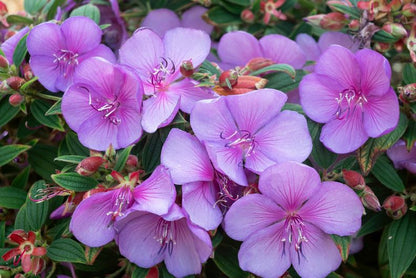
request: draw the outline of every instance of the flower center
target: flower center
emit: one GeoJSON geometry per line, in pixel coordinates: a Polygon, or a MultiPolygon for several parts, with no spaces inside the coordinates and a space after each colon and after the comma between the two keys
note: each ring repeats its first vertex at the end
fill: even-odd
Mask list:
{"type": "Polygon", "coordinates": [[[255,145],[256,147],[255,137],[248,131],[244,130],[238,131],[236,130],[235,132],[230,135],[226,137],[224,137],[223,133],[220,134],[220,138],[226,140],[230,141],[224,145],[226,146],[224,147],[235,148],[239,148],[242,150],[243,154],[243,159],[250,156],[251,154],[255,152],[255,145]]]}
{"type": "Polygon", "coordinates": [[[164,84],[163,84],[166,79],[176,71],[176,67],[174,63],[170,58],[166,58],[162,57],[160,62],[158,66],[156,66],[150,74],[149,83],[153,84],[155,94],[157,93],[156,92],[163,89],[164,88],[164,84]]]}
{"type": "Polygon", "coordinates": [[[214,207],[220,204],[220,208],[224,214],[225,214],[231,205],[241,197],[243,196],[243,191],[244,187],[238,185],[227,177],[227,176],[215,170],[215,182],[218,187],[217,197],[217,201],[215,202],[214,207]]]}
{"type": "Polygon", "coordinates": [[[119,216],[123,216],[125,211],[129,208],[131,207],[133,199],[133,194],[131,189],[129,185],[125,185],[118,189],[117,188],[115,193],[113,194],[111,202],[112,202],[112,210],[108,212],[107,211],[107,215],[112,215],[112,221],[116,221],[114,220],[119,216]]]}
{"type": "Polygon", "coordinates": [[[79,55],[78,53],[75,53],[69,50],[60,49],[57,53],[53,54],[55,58],[53,62],[57,64],[60,68],[63,73],[64,77],[67,77],[68,74],[74,70],[74,69],[79,63],[78,59],[79,55]]]}
{"type": "Polygon", "coordinates": [[[30,241],[27,241],[25,242],[20,245],[20,249],[22,253],[21,254],[22,256],[25,252],[27,254],[31,254],[33,252],[34,246],[30,241]]]}
{"type": "Polygon", "coordinates": [[[91,92],[89,95],[89,104],[92,108],[98,112],[102,113],[104,118],[108,120],[113,124],[118,126],[121,122],[121,120],[116,114],[117,111],[120,106],[120,102],[116,99],[118,99],[117,95],[113,100],[104,100],[97,97],[92,97],[91,92]]]}
{"type": "Polygon", "coordinates": [[[292,245],[297,253],[298,257],[298,261],[300,262],[300,255],[304,256],[302,249],[303,242],[308,242],[308,241],[305,235],[304,228],[305,230],[305,225],[301,217],[295,213],[291,211],[286,217],[284,225],[284,233],[283,231],[281,242],[283,242],[283,254],[285,251],[285,244],[288,243],[291,247],[292,245]]]}
{"type": "Polygon", "coordinates": [[[168,251],[169,255],[172,255],[173,250],[174,246],[176,243],[175,236],[176,238],[176,226],[174,221],[167,221],[162,218],[160,218],[156,226],[156,233],[155,237],[156,241],[160,243],[160,248],[158,252],[159,255],[163,254],[166,250],[168,251]]]}
{"type": "Polygon", "coordinates": [[[363,103],[367,103],[368,101],[364,94],[360,91],[359,91],[354,88],[349,88],[339,93],[339,96],[335,98],[336,101],[338,105],[337,111],[336,111],[335,115],[337,119],[341,120],[354,114],[354,113],[357,108],[357,107],[363,111],[363,103]]]}

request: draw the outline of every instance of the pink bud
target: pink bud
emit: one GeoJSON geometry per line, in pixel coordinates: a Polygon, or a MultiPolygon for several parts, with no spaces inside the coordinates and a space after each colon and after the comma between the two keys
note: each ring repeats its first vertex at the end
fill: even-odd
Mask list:
{"type": "Polygon", "coordinates": [[[194,72],[194,68],[193,64],[191,60],[185,60],[187,61],[183,61],[180,67],[180,71],[181,73],[184,77],[188,77],[192,76],[194,72]]]}
{"type": "Polygon", "coordinates": [[[7,79],[7,85],[14,90],[18,91],[20,88],[26,81],[22,78],[16,76],[12,76],[7,79]]]}
{"type": "Polygon", "coordinates": [[[243,21],[247,23],[253,23],[255,18],[255,16],[253,12],[249,9],[245,9],[241,12],[240,16],[243,21]]]}
{"type": "Polygon", "coordinates": [[[414,17],[416,14],[416,4],[410,3],[403,5],[402,11],[401,9],[403,15],[406,17],[414,17]]]}
{"type": "Polygon", "coordinates": [[[95,173],[99,168],[105,161],[102,157],[94,156],[96,157],[89,157],[84,159],[77,165],[76,170],[77,173],[83,176],[89,176],[95,173]]]}
{"type": "Polygon", "coordinates": [[[345,170],[342,170],[344,180],[347,185],[356,190],[364,190],[366,186],[365,181],[362,175],[355,171],[349,170],[343,169],[345,170]]]}
{"type": "Polygon", "coordinates": [[[130,172],[136,171],[137,170],[139,166],[138,164],[138,160],[137,156],[133,155],[129,155],[126,162],[125,166],[127,171],[130,172]]]}
{"type": "Polygon", "coordinates": [[[407,36],[407,32],[405,28],[400,24],[398,23],[394,23],[388,22],[384,24],[382,28],[383,30],[397,38],[401,38],[407,36]]]}
{"type": "Polygon", "coordinates": [[[9,101],[10,105],[14,106],[15,107],[19,106],[24,100],[24,98],[21,94],[17,93],[14,94],[13,94],[9,97],[9,101]]]}
{"type": "Polygon", "coordinates": [[[34,75],[31,69],[30,64],[26,63],[23,67],[23,74],[25,79],[27,80],[31,80],[34,76],[34,75]]]}
{"type": "Polygon", "coordinates": [[[378,51],[381,52],[385,52],[389,50],[390,50],[391,46],[389,43],[381,42],[377,42],[374,44],[374,48],[378,51]]]}
{"type": "Polygon", "coordinates": [[[367,186],[366,185],[362,193],[361,198],[362,202],[365,207],[374,211],[379,211],[381,210],[381,206],[377,197],[371,189],[367,186]]]}
{"type": "Polygon", "coordinates": [[[348,26],[350,30],[354,31],[358,31],[360,27],[360,23],[359,20],[355,19],[351,20],[348,26]]]}
{"type": "Polygon", "coordinates": [[[1,0],[0,2],[0,16],[5,16],[8,12],[8,10],[6,4],[4,4],[1,0]]]}
{"type": "Polygon", "coordinates": [[[261,69],[274,64],[274,63],[275,62],[270,59],[261,57],[256,57],[258,58],[254,58],[249,61],[244,68],[245,69],[247,69],[248,70],[244,72],[244,74],[248,74],[250,73],[261,69]]]}
{"type": "Polygon", "coordinates": [[[3,56],[0,55],[0,68],[8,68],[9,66],[8,60],[3,56]]]}
{"type": "Polygon", "coordinates": [[[231,90],[233,86],[237,84],[238,79],[238,75],[237,71],[233,70],[228,70],[223,72],[222,72],[219,78],[219,83],[220,87],[221,87],[227,90],[227,89],[231,90]]]}
{"type": "Polygon", "coordinates": [[[345,16],[341,13],[337,12],[332,12],[324,16],[320,23],[320,26],[324,29],[332,31],[338,31],[344,27],[347,22],[347,20],[345,16]]]}
{"type": "Polygon", "coordinates": [[[322,21],[325,16],[325,14],[319,14],[315,15],[309,16],[303,19],[305,20],[305,21],[311,24],[316,26],[320,26],[321,21],[322,21]]]}
{"type": "Polygon", "coordinates": [[[404,198],[400,196],[397,196],[393,195],[386,198],[383,204],[383,207],[386,211],[387,215],[396,220],[399,219],[405,215],[407,211],[407,205],[404,198]]]}
{"type": "Polygon", "coordinates": [[[408,103],[415,102],[416,100],[416,83],[411,83],[413,84],[409,84],[403,87],[397,87],[397,89],[399,93],[399,99],[404,103],[408,103]]]}

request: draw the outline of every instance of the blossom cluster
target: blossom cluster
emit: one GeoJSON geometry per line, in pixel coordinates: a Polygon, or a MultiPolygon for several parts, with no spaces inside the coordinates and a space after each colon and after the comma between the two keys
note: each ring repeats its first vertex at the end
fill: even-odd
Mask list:
{"type": "MultiPolygon", "coordinates": [[[[386,57],[347,34],[333,31],[320,34],[318,42],[308,33],[296,33],[293,40],[283,35],[270,33],[258,38],[250,32],[239,30],[224,33],[217,42],[213,40],[216,29],[202,18],[210,15],[206,8],[197,5],[185,11],[180,19],[171,9],[155,9],[148,14],[129,36],[117,0],[101,8],[101,16],[108,12],[111,16],[100,20],[112,26],[98,25],[93,16],[65,15],[79,4],[70,0],[56,12],[55,19],[23,28],[2,44],[1,68],[7,68],[7,87],[10,107],[18,107],[27,114],[26,103],[40,125],[59,130],[59,135],[50,135],[49,140],[61,142],[55,154],[60,162],[77,164],[47,174],[49,184],[28,196],[28,202],[42,204],[64,197],[49,213],[52,221],[69,218],[65,224],[69,231],[55,236],[64,240],[72,236],[86,247],[85,262],[92,264],[96,258],[88,251],[107,247],[114,240],[123,259],[119,266],[128,273],[132,273],[130,262],[141,268],[152,269],[163,262],[168,272],[176,277],[200,274],[210,258],[215,258],[218,247],[217,236],[243,242],[238,248],[238,267],[260,277],[280,277],[293,270],[302,277],[326,277],[346,261],[351,242],[360,230],[365,207],[377,212],[384,208],[389,217],[399,221],[408,212],[406,197],[414,203],[414,193],[397,190],[403,182],[391,166],[415,174],[415,137],[406,136],[402,121],[413,121],[411,87],[402,87],[402,98],[398,98],[392,84],[392,69],[386,57]],[[372,169],[392,169],[396,176],[386,181],[379,172],[372,173],[376,179],[395,191],[382,205],[368,184],[373,180],[365,178],[372,169]],[[23,40],[29,57],[16,65],[18,51],[23,40]],[[39,112],[39,106],[48,103],[41,98],[58,101],[53,106],[39,112]],[[280,85],[289,79],[288,85],[280,85]]],[[[46,220],[38,227],[29,220],[27,233],[17,227],[8,239],[20,245],[1,256],[5,260],[22,261],[22,272],[36,274],[46,272],[48,260],[60,261],[54,254],[54,241],[30,230],[40,230],[46,220]]],[[[289,19],[282,11],[285,0],[260,1],[258,9],[264,25],[289,19]]],[[[240,17],[247,23],[255,22],[255,15],[245,8],[240,17]]],[[[73,264],[69,264],[69,271],[74,272],[73,264]]],[[[91,8],[93,3],[82,3],[91,8]]]]}

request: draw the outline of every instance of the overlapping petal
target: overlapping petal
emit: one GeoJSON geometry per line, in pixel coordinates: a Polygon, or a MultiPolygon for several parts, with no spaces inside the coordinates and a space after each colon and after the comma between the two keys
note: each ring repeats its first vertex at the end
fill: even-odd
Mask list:
{"type": "Polygon", "coordinates": [[[218,46],[218,54],[222,62],[230,64],[233,66],[240,66],[245,65],[249,61],[254,58],[259,57],[264,57],[259,43],[253,35],[246,32],[240,31],[233,32],[229,33],[222,36],[218,46]]]}

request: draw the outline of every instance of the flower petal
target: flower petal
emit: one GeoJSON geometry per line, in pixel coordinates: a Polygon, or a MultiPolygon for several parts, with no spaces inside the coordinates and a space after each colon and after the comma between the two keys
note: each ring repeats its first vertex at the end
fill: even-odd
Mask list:
{"type": "Polygon", "coordinates": [[[306,121],[303,115],[293,111],[283,111],[277,115],[277,117],[267,124],[256,134],[255,141],[257,143],[255,152],[259,151],[274,162],[295,161],[302,162],[308,157],[312,150],[312,140],[310,136],[306,121]]]}
{"type": "Polygon", "coordinates": [[[236,240],[244,241],[251,235],[281,220],[285,217],[285,212],[272,200],[266,196],[261,194],[249,194],[236,201],[229,209],[224,219],[224,229],[230,237],[236,240]]]}
{"type": "Polygon", "coordinates": [[[303,51],[306,56],[306,60],[312,61],[316,61],[318,60],[321,53],[321,51],[314,39],[310,35],[303,33],[299,34],[298,34],[296,38],[296,42],[298,45],[303,51]]]}
{"type": "Polygon", "coordinates": [[[284,36],[275,34],[271,34],[265,36],[259,40],[263,53],[263,57],[271,59],[276,63],[281,63],[288,64],[292,66],[296,69],[301,69],[306,61],[306,57],[304,53],[299,46],[295,42],[284,36]]]}
{"type": "Polygon", "coordinates": [[[78,59],[79,63],[80,63],[89,58],[94,57],[100,57],[110,62],[111,63],[116,63],[116,58],[114,54],[110,48],[102,44],[100,44],[95,48],[88,52],[82,55],[80,55],[78,59]]]}
{"type": "Polygon", "coordinates": [[[73,16],[75,17],[70,17],[62,23],[61,28],[62,33],[66,41],[67,49],[75,53],[83,53],[91,51],[95,48],[100,44],[102,35],[102,31],[100,27],[91,19],[87,17],[81,16],[73,16]]]}
{"type": "Polygon", "coordinates": [[[175,184],[181,184],[198,181],[212,181],[214,176],[213,168],[211,164],[207,153],[204,147],[195,136],[190,135],[190,134],[179,129],[174,128],[170,132],[162,148],[161,155],[161,163],[167,167],[168,167],[172,176],[172,179],[175,184]]]}
{"type": "Polygon", "coordinates": [[[324,32],[320,37],[318,43],[319,47],[322,52],[325,52],[330,46],[334,44],[342,46],[350,50],[354,53],[359,49],[359,40],[353,40],[355,39],[351,36],[341,32],[324,32]]]}
{"type": "Polygon", "coordinates": [[[261,193],[270,198],[285,210],[296,210],[318,190],[321,182],[319,174],[312,168],[297,162],[284,162],[270,167],[263,172],[260,176],[259,185],[259,189],[261,193]]]}
{"type": "Polygon", "coordinates": [[[38,55],[43,55],[48,56],[52,59],[54,54],[58,51],[66,48],[65,40],[61,32],[60,28],[57,24],[50,22],[46,22],[38,25],[33,28],[30,32],[27,38],[27,45],[28,51],[31,57],[38,55]],[[45,43],[45,38],[47,38],[47,43],[45,43]]]}
{"type": "Polygon", "coordinates": [[[244,66],[249,61],[254,58],[263,57],[263,54],[260,45],[258,41],[252,34],[242,31],[237,31],[224,34],[221,38],[218,47],[218,54],[222,62],[230,64],[234,66],[244,66]]]}
{"type": "Polygon", "coordinates": [[[114,191],[109,191],[107,192],[102,192],[94,194],[80,203],[75,210],[72,216],[70,224],[70,230],[79,241],[91,247],[98,247],[106,244],[114,238],[115,232],[111,224],[112,216],[106,214],[113,209],[111,201],[114,191]]]}
{"type": "Polygon", "coordinates": [[[198,29],[204,31],[208,34],[209,34],[213,31],[214,26],[210,24],[203,20],[202,16],[209,10],[201,6],[193,6],[193,7],[187,10],[182,14],[182,18],[181,22],[183,27],[187,28],[191,28],[198,29]]]}
{"type": "Polygon", "coordinates": [[[264,170],[273,165],[277,163],[276,162],[272,160],[260,150],[259,149],[260,148],[254,147],[258,149],[252,149],[254,150],[248,155],[246,155],[244,166],[244,167],[253,172],[257,174],[261,174],[264,170]]]}
{"type": "Polygon", "coordinates": [[[390,90],[385,95],[379,96],[374,95],[368,97],[368,102],[363,104],[364,108],[364,113],[363,117],[364,125],[365,132],[371,137],[378,137],[388,133],[394,129],[397,125],[399,120],[400,113],[398,100],[394,91],[391,87],[390,90]]]}
{"type": "Polygon", "coordinates": [[[144,212],[133,212],[114,224],[117,231],[116,241],[118,245],[121,254],[140,267],[149,268],[159,263],[163,260],[163,255],[159,251],[161,246],[157,239],[156,229],[158,221],[162,218],[156,215],[144,212]]]}
{"type": "Polygon", "coordinates": [[[214,184],[211,182],[193,182],[191,183],[187,183],[182,185],[182,205],[183,207],[189,215],[190,220],[197,225],[207,230],[215,230],[219,225],[222,221],[223,217],[222,213],[219,207],[216,203],[216,194],[214,184]]]}
{"type": "Polygon", "coordinates": [[[226,104],[234,119],[239,129],[240,130],[244,130],[254,134],[261,128],[278,114],[285,103],[288,97],[283,93],[277,90],[271,89],[260,89],[262,90],[257,90],[241,95],[233,95],[225,97],[226,104]]]}
{"type": "Polygon", "coordinates": [[[310,74],[305,76],[300,83],[299,88],[300,102],[305,113],[313,120],[320,123],[325,123],[333,119],[338,109],[338,104],[337,99],[342,90],[340,85],[334,80],[322,75],[314,74],[310,74]]]}
{"type": "Polygon", "coordinates": [[[302,253],[296,252],[294,248],[290,248],[290,255],[292,264],[298,274],[302,277],[314,277],[312,278],[326,277],[331,272],[336,270],[340,265],[342,260],[339,252],[335,244],[329,235],[325,234],[311,224],[307,224],[307,230],[305,235],[308,241],[306,242],[302,242],[302,253]]]}
{"type": "Polygon", "coordinates": [[[357,60],[353,53],[348,49],[338,45],[332,45],[323,53],[315,66],[314,71],[318,74],[325,75],[330,78],[337,81],[341,85],[340,90],[341,92],[343,89],[356,88],[360,88],[361,84],[360,85],[361,75],[359,65],[357,60]]]}
{"type": "Polygon", "coordinates": [[[299,215],[307,222],[311,223],[321,229],[328,234],[336,234],[342,236],[351,235],[358,231],[361,225],[361,217],[364,211],[363,207],[360,200],[357,195],[352,189],[345,185],[337,182],[323,182],[319,189],[305,204],[299,211],[299,215]]]}
{"type": "Polygon", "coordinates": [[[162,215],[168,213],[169,209],[175,201],[176,195],[176,191],[168,170],[163,165],[159,165],[153,172],[152,175],[134,189],[134,197],[137,204],[134,208],[143,211],[147,211],[155,214],[162,215]]]}
{"type": "Polygon", "coordinates": [[[327,123],[323,126],[322,131],[320,136],[320,140],[327,148],[336,153],[348,153],[354,151],[364,144],[368,137],[364,129],[362,115],[362,111],[359,107],[355,107],[352,112],[343,119],[335,119],[327,123]]]}
{"type": "Polygon", "coordinates": [[[281,241],[281,235],[283,231],[283,222],[280,222],[268,227],[261,229],[254,233],[245,240],[241,246],[238,255],[240,267],[244,270],[248,271],[265,278],[282,276],[290,266],[291,262],[290,263],[289,251],[281,241]]]}
{"type": "Polygon", "coordinates": [[[149,28],[156,33],[162,38],[168,30],[181,26],[179,17],[172,10],[163,8],[159,9],[151,10],[143,20],[140,27],[145,27],[149,28]]]}
{"type": "Polygon", "coordinates": [[[34,75],[38,77],[40,83],[47,89],[52,92],[57,92],[60,90],[56,87],[56,83],[61,73],[59,67],[54,61],[54,56],[42,56],[34,55],[36,56],[31,56],[30,61],[30,65],[34,75]]]}
{"type": "Polygon", "coordinates": [[[389,158],[393,161],[395,168],[400,169],[401,169],[406,166],[411,166],[415,161],[416,163],[416,148],[414,145],[409,153],[406,147],[406,142],[403,140],[399,140],[399,141],[395,143],[392,147],[387,150],[387,154],[389,158]]]}
{"type": "Polygon", "coordinates": [[[10,65],[13,63],[13,55],[17,45],[24,36],[25,35],[30,31],[29,27],[24,27],[11,37],[5,41],[1,44],[1,49],[4,53],[10,65]]]}
{"type": "Polygon", "coordinates": [[[163,127],[171,123],[176,114],[179,109],[180,99],[180,95],[173,93],[170,91],[161,91],[155,96],[151,97],[143,102],[143,109],[142,126],[145,131],[149,133],[155,132],[158,128],[163,127]]]}

